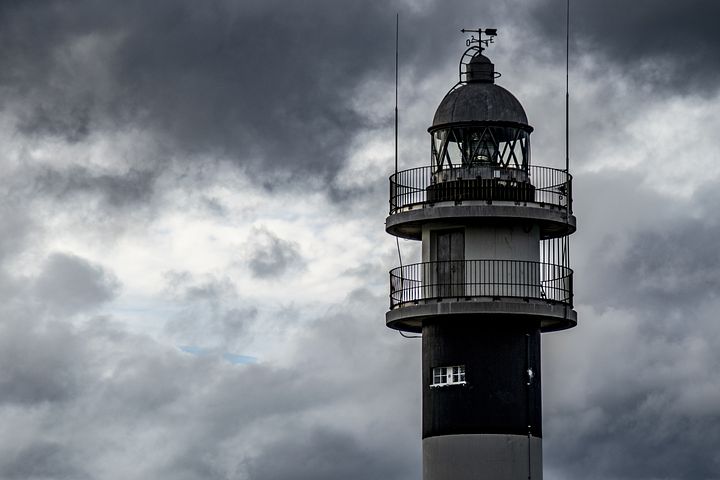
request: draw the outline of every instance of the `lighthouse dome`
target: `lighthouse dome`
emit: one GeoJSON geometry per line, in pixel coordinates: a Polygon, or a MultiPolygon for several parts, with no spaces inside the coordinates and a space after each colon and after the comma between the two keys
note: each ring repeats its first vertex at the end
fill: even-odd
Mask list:
{"type": "Polygon", "coordinates": [[[528,125],[527,116],[520,102],[507,90],[493,83],[485,82],[471,81],[455,88],[445,96],[436,110],[431,128],[454,123],[477,122],[510,122],[518,124],[528,125]]]}

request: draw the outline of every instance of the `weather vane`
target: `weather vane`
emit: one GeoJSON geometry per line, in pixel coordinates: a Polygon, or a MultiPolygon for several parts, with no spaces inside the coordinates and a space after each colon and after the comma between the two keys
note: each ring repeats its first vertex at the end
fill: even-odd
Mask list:
{"type": "Polygon", "coordinates": [[[484,47],[488,47],[490,43],[494,43],[494,38],[497,34],[497,29],[479,29],[461,29],[461,32],[466,33],[475,33],[479,34],[477,39],[473,34],[471,38],[466,40],[466,46],[470,47],[472,44],[476,44],[480,45],[480,51],[484,50],[484,47]],[[483,38],[483,34],[487,37],[489,38],[483,38]]]}

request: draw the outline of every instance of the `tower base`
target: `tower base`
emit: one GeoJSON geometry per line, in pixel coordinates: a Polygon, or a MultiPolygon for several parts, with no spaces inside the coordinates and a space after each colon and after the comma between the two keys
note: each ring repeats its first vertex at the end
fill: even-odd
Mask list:
{"type": "Polygon", "coordinates": [[[498,434],[463,434],[459,435],[445,435],[423,438],[423,480],[474,480],[481,479],[504,480],[542,480],[542,439],[538,437],[498,434]]]}

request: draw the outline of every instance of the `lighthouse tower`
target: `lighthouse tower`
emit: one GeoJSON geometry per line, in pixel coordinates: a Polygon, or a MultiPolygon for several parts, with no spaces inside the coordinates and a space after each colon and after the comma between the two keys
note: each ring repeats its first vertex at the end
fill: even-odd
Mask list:
{"type": "Polygon", "coordinates": [[[573,306],[572,271],[569,266],[568,236],[576,230],[576,218],[572,215],[571,180],[569,170],[532,165],[530,143],[531,128],[522,105],[511,93],[494,82],[500,75],[483,52],[498,32],[494,29],[470,31],[473,35],[460,62],[460,81],[448,92],[438,106],[430,128],[430,164],[397,172],[390,177],[390,213],[386,220],[386,231],[396,237],[421,241],[422,262],[393,269],[390,273],[390,309],[385,316],[388,328],[422,334],[422,423],[424,480],[463,480],[467,479],[522,480],[542,478],[541,333],[571,328],[578,322],[573,306]]]}

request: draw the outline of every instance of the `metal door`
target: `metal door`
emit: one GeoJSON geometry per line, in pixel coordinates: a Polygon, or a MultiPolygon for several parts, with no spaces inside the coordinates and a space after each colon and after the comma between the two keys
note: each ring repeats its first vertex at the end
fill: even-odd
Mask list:
{"type": "Polygon", "coordinates": [[[464,260],[464,230],[447,230],[437,232],[436,237],[436,280],[438,288],[438,295],[441,297],[456,296],[464,296],[465,275],[464,260]]]}

